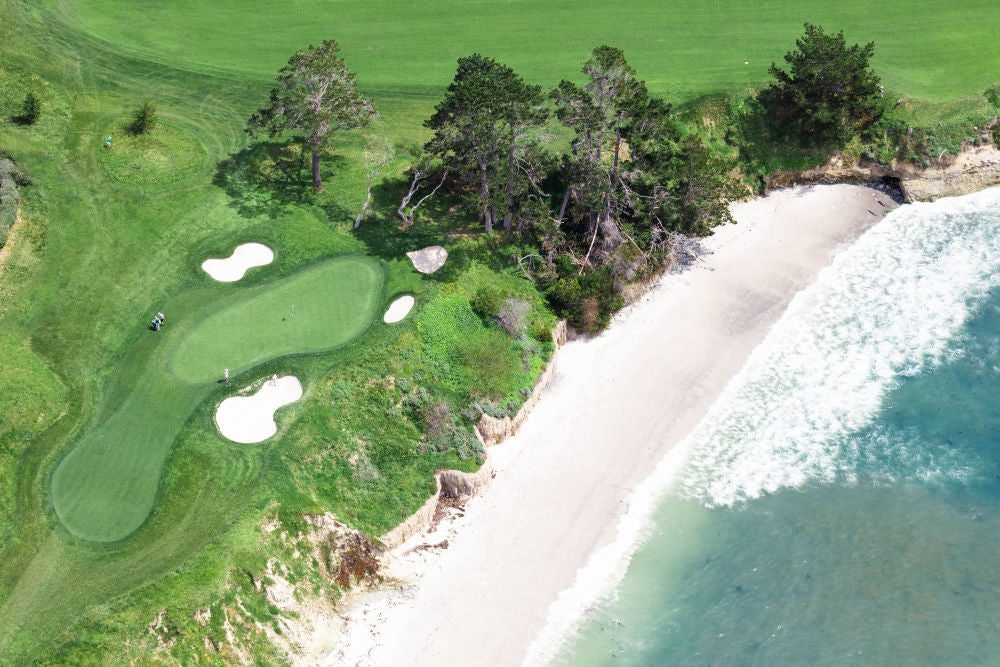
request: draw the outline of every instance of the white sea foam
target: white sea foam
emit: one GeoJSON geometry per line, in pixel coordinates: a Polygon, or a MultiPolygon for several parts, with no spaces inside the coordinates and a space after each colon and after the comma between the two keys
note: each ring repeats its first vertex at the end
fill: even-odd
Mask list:
{"type": "MultiPolygon", "coordinates": [[[[813,480],[853,479],[859,463],[872,456],[847,435],[868,425],[881,407],[885,396],[900,380],[961,351],[951,346],[978,301],[1000,281],[1000,188],[970,196],[904,207],[889,215],[820,273],[815,283],[795,297],[788,308],[687,441],[690,457],[676,484],[679,495],[714,505],[726,505],[813,480]]],[[[894,434],[884,434],[887,446],[893,439],[895,464],[884,468],[910,470],[916,476],[963,473],[894,434]]]]}

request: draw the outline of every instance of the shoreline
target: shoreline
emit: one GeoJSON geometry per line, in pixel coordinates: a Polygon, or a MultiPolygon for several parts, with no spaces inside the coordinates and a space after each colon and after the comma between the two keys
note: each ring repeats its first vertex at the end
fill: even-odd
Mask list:
{"type": "Polygon", "coordinates": [[[841,184],[792,187],[733,206],[738,225],[722,228],[704,242],[710,252],[683,273],[667,273],[648,294],[615,318],[614,326],[597,338],[571,342],[562,349],[559,368],[545,397],[516,436],[489,450],[497,477],[489,494],[476,496],[429,533],[416,535],[387,556],[387,573],[395,589],[369,594],[344,616],[347,629],[325,664],[425,664],[482,654],[497,664],[520,664],[530,653],[536,658],[550,657],[573,628],[573,619],[595,596],[551,606],[594,558],[609,558],[604,569],[625,563],[641,530],[641,512],[632,511],[629,522],[623,522],[637,489],[651,477],[662,478],[682,455],[676,446],[695,427],[798,291],[810,284],[836,253],[871,227],[894,205],[887,194],[866,186],[841,184]],[[631,524],[624,542],[620,533],[623,523],[631,524]]]}

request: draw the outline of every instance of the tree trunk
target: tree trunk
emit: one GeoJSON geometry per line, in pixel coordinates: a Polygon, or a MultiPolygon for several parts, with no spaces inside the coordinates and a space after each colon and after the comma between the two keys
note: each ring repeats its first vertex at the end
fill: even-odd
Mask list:
{"type": "Polygon", "coordinates": [[[601,220],[599,217],[594,223],[594,232],[587,252],[581,264],[578,275],[582,275],[589,261],[589,258],[595,243],[601,220]]]}
{"type": "Polygon", "coordinates": [[[365,202],[354,223],[353,228],[355,229],[359,228],[360,224],[366,213],[371,199],[371,195],[370,180],[367,187],[367,193],[365,202]]]}
{"type": "Polygon", "coordinates": [[[512,142],[509,147],[508,154],[508,180],[505,188],[506,192],[506,203],[507,209],[504,215],[504,227],[506,231],[511,231],[512,215],[512,211],[514,207],[513,188],[513,182],[515,171],[515,143],[512,142]]]}
{"type": "Polygon", "coordinates": [[[491,208],[488,203],[489,197],[489,190],[487,168],[487,164],[484,158],[480,157],[478,161],[481,174],[481,183],[479,195],[481,209],[482,209],[486,233],[492,233],[493,221],[491,208]]]}
{"type": "Polygon", "coordinates": [[[320,158],[318,150],[312,149],[312,176],[313,186],[317,191],[322,190],[323,186],[320,174],[320,158]]]}
{"type": "Polygon", "coordinates": [[[561,226],[565,213],[568,202],[570,197],[571,187],[567,184],[567,189],[564,198],[560,207],[558,218],[556,222],[556,227],[557,229],[561,226]]]}

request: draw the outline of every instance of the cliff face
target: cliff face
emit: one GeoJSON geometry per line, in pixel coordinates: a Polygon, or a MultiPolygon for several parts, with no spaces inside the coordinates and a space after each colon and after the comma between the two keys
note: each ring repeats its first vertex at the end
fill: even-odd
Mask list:
{"type": "Polygon", "coordinates": [[[535,384],[530,395],[513,418],[509,417],[496,418],[483,414],[476,426],[482,439],[487,446],[497,445],[516,433],[540,399],[545,389],[555,373],[560,347],[565,344],[567,335],[567,323],[562,319],[553,330],[552,335],[555,348],[552,355],[535,384]]]}
{"type": "Polygon", "coordinates": [[[435,475],[436,493],[424,503],[422,507],[400,524],[379,538],[383,545],[389,549],[394,549],[410,538],[431,526],[441,497],[460,498],[470,496],[488,484],[493,475],[492,460],[488,457],[476,473],[469,473],[453,470],[440,471],[435,475]]]}
{"type": "Polygon", "coordinates": [[[933,201],[939,198],[967,194],[1000,184],[1000,151],[993,143],[977,147],[968,147],[957,156],[946,156],[941,164],[922,169],[910,164],[883,165],[864,161],[856,165],[844,165],[840,157],[834,157],[825,165],[808,170],[776,172],[767,182],[767,188],[772,189],[798,184],[848,182],[867,182],[888,178],[897,180],[906,202],[933,201]]]}
{"type": "MultiPolygon", "coordinates": [[[[431,526],[441,497],[452,498],[468,497],[489,484],[493,476],[492,460],[487,454],[487,459],[476,473],[466,473],[454,470],[439,471],[435,474],[436,492],[423,506],[407,519],[378,539],[389,549],[394,549],[410,538],[431,526]]],[[[484,415],[476,425],[475,434],[486,446],[495,445],[514,434],[540,399],[543,392],[554,374],[559,350],[566,342],[567,326],[565,321],[560,321],[552,332],[555,349],[552,356],[536,382],[532,392],[513,419],[508,417],[497,419],[484,415]]]]}

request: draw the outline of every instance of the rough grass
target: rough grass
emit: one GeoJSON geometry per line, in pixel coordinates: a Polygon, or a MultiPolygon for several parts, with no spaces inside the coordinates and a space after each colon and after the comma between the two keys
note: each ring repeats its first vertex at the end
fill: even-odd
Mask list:
{"type": "Polygon", "coordinates": [[[59,418],[66,401],[65,388],[54,373],[32,352],[29,346],[9,333],[2,333],[0,337],[0,544],[7,543],[14,528],[16,477],[12,473],[21,454],[41,432],[59,418]]]}
{"type": "Polygon", "coordinates": [[[177,128],[156,122],[149,133],[135,134],[127,130],[128,122],[123,121],[114,124],[105,137],[110,136],[112,140],[111,147],[107,148],[102,137],[95,141],[95,146],[100,146],[100,161],[103,168],[117,181],[133,185],[164,184],[186,179],[197,173],[204,160],[204,151],[191,135],[177,128]]]}

